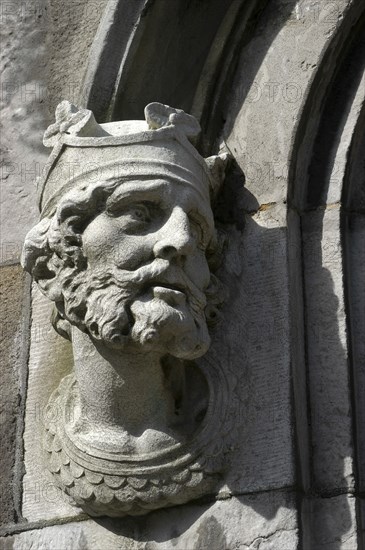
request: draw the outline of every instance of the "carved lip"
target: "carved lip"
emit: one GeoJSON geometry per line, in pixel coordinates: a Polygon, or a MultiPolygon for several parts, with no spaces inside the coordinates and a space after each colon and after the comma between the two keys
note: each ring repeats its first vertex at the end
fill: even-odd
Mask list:
{"type": "Polygon", "coordinates": [[[175,292],[182,293],[186,293],[187,291],[186,287],[182,286],[184,285],[166,283],[158,281],[154,281],[151,285],[152,288],[162,288],[167,290],[171,290],[175,292]]]}
{"type": "MultiPolygon", "coordinates": [[[[151,277],[142,288],[142,293],[150,290],[154,293],[153,289],[157,287],[163,289],[167,289],[165,293],[165,298],[167,295],[167,291],[170,291],[171,296],[175,290],[176,296],[179,294],[181,298],[185,298],[186,302],[190,303],[195,302],[196,306],[203,309],[206,305],[206,298],[204,291],[200,290],[183,272],[179,277],[179,273],[169,272],[158,274],[157,278],[151,277]]],[[[162,292],[160,297],[162,298],[162,292]]]]}
{"type": "Polygon", "coordinates": [[[155,298],[159,298],[165,301],[169,304],[173,306],[185,303],[186,299],[186,289],[182,290],[181,287],[172,286],[158,283],[154,283],[151,288],[152,288],[153,294],[155,298]]]}
{"type": "Polygon", "coordinates": [[[184,294],[184,295],[188,294],[188,289],[183,283],[179,283],[171,282],[164,280],[154,280],[150,282],[146,288],[149,289],[155,290],[156,289],[161,289],[161,292],[166,291],[171,291],[177,294],[184,294]]]}

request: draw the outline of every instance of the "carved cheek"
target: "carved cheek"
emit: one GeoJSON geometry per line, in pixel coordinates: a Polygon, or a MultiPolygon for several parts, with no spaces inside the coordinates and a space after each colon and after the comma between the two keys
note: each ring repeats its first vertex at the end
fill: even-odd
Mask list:
{"type": "Polygon", "coordinates": [[[210,281],[210,272],[208,264],[205,255],[203,251],[198,250],[195,254],[187,256],[185,262],[185,271],[190,278],[195,284],[199,288],[202,290],[206,289],[210,281]]]}
{"type": "Polygon", "coordinates": [[[91,222],[84,232],[83,237],[83,251],[88,260],[90,266],[103,264],[106,268],[109,265],[116,265],[122,268],[128,269],[132,269],[139,266],[143,261],[149,257],[148,239],[137,235],[128,235],[118,221],[101,214],[91,222]]]}

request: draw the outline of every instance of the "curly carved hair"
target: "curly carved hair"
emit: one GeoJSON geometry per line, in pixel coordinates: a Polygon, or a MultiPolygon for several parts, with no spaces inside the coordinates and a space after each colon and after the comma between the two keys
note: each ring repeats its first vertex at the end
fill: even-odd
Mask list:
{"type": "MultiPolygon", "coordinates": [[[[27,234],[23,249],[21,262],[24,269],[30,273],[48,298],[55,302],[56,308],[52,316],[52,322],[55,329],[64,337],[70,338],[70,327],[69,322],[77,324],[77,320],[85,316],[84,306],[73,291],[80,283],[80,278],[87,268],[87,262],[82,249],[82,234],[86,227],[98,214],[104,210],[107,199],[124,180],[113,179],[86,184],[67,193],[60,201],[53,215],[43,219],[27,234]],[[67,301],[72,298],[72,307],[67,307],[67,301]]],[[[208,325],[214,325],[218,318],[218,311],[225,298],[225,289],[218,279],[211,272],[211,283],[206,291],[207,303],[205,314],[208,325]]],[[[217,258],[221,257],[222,239],[217,238],[208,249],[206,253],[208,264],[213,272],[218,264],[217,258]]]]}

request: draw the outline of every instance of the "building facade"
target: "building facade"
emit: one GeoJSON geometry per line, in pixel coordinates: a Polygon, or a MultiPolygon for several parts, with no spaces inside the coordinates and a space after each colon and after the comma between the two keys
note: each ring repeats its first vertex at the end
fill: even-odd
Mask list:
{"type": "Polygon", "coordinates": [[[1,547],[7,549],[46,548],[79,550],[89,548],[171,549],[352,550],[363,548],[365,457],[365,346],[364,342],[365,306],[365,103],[365,4],[360,0],[99,0],[95,2],[80,0],[2,3],[1,36],[3,47],[1,87],[2,148],[1,217],[1,437],[2,441],[1,512],[1,547]],[[228,291],[219,321],[211,331],[211,347],[196,363],[207,376],[219,409],[219,424],[209,456],[223,457],[219,484],[195,500],[139,516],[92,518],[80,508],[72,506],[55,484],[43,461],[43,427],[49,421],[47,405],[50,396],[73,366],[72,345],[54,331],[49,321],[53,306],[19,265],[25,235],[39,221],[35,182],[44,172],[49,152],[42,146],[42,134],[53,121],[56,108],[63,99],[93,112],[98,123],[143,119],[145,106],[156,101],[194,115],[203,130],[194,145],[204,159],[223,151],[232,158],[213,208],[216,225],[224,241],[216,274],[228,291]]]}

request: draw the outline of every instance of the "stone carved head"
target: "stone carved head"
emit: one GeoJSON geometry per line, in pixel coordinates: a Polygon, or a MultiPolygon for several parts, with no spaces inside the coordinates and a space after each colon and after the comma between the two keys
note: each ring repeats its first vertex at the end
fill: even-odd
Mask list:
{"type": "MultiPolygon", "coordinates": [[[[228,155],[202,158],[192,143],[201,130],[195,118],[179,110],[157,103],[149,104],[145,110],[145,121],[126,121],[98,125],[91,111],[78,109],[65,100],[57,108],[56,121],[45,133],[44,144],[54,148],[38,187],[41,221],[27,234],[22,257],[23,267],[30,272],[44,294],[55,303],[54,326],[61,335],[72,340],[75,361],[74,372],[63,380],[48,402],[62,411],[61,420],[45,427],[45,444],[50,468],[60,486],[87,512],[96,515],[140,514],[154,508],[183,502],[204,494],[209,486],[198,459],[204,446],[202,438],[195,440],[210,398],[199,396],[199,376],[191,384],[189,400],[184,400],[183,384],[170,381],[165,371],[166,358],[176,358],[177,363],[203,356],[210,344],[208,325],[215,320],[217,307],[222,300],[221,285],[211,271],[218,248],[211,203],[222,182],[228,155]]],[[[212,434],[216,426],[211,422],[212,434]]],[[[209,429],[201,430],[207,436],[209,429]]]]}
{"type": "Polygon", "coordinates": [[[130,121],[98,125],[90,111],[79,110],[66,101],[57,107],[56,122],[45,133],[44,144],[54,147],[46,172],[38,185],[42,218],[39,224],[28,233],[23,252],[23,265],[34,277],[44,294],[56,303],[55,325],[61,334],[67,335],[72,324],[114,348],[143,346],[146,351],[158,349],[183,358],[194,358],[203,354],[210,345],[206,322],[216,318],[215,305],[219,283],[209,269],[209,259],[214,258],[217,245],[210,201],[219,188],[227,159],[225,155],[203,159],[191,143],[201,129],[193,117],[181,111],[156,103],[148,105],[145,111],[146,121],[130,121]]]}

